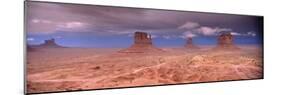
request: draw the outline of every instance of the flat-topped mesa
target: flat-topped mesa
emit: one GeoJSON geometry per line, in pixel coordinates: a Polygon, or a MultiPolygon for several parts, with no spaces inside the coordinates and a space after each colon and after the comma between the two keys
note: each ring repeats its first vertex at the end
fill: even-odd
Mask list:
{"type": "Polygon", "coordinates": [[[134,44],[133,45],[150,46],[152,46],[152,40],[151,35],[144,32],[135,32],[134,37],[134,44]]]}
{"type": "Polygon", "coordinates": [[[191,37],[187,38],[187,39],[185,47],[189,49],[199,49],[199,47],[195,46],[193,43],[193,41],[191,37]]]}
{"type": "Polygon", "coordinates": [[[45,45],[56,45],[55,40],[56,39],[52,39],[48,40],[45,40],[45,45]]]}
{"type": "Polygon", "coordinates": [[[233,35],[229,32],[227,33],[223,33],[218,37],[217,41],[217,45],[215,49],[224,49],[231,50],[235,50],[240,49],[234,45],[233,40],[234,39],[233,35]]]}
{"type": "Polygon", "coordinates": [[[162,52],[164,51],[160,49],[155,47],[154,46],[152,42],[152,38],[151,35],[144,32],[135,32],[134,35],[134,42],[132,46],[126,49],[120,51],[118,52],[125,53],[142,53],[157,52],[162,52]]]}
{"type": "Polygon", "coordinates": [[[59,47],[63,47],[61,46],[57,44],[56,45],[55,39],[51,39],[49,40],[45,40],[43,44],[42,44],[37,47],[55,47],[53,48],[59,47]]]}

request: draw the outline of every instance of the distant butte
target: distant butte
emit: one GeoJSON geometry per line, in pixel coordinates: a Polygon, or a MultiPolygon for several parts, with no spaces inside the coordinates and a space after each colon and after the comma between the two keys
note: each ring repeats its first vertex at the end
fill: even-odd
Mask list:
{"type": "Polygon", "coordinates": [[[134,42],[132,46],[126,49],[119,51],[121,53],[142,53],[157,52],[162,52],[164,51],[160,49],[155,47],[152,42],[152,40],[151,35],[144,32],[135,32],[134,35],[134,42]]]}
{"type": "Polygon", "coordinates": [[[239,48],[235,46],[235,44],[233,42],[234,37],[233,36],[230,32],[226,33],[222,33],[219,37],[218,35],[217,43],[218,42],[216,47],[215,48],[215,49],[226,50],[238,50],[239,48]]]}
{"type": "Polygon", "coordinates": [[[185,48],[186,47],[188,49],[200,49],[200,48],[193,44],[193,41],[191,37],[189,37],[186,42],[185,48]]]}
{"type": "Polygon", "coordinates": [[[55,39],[51,39],[49,40],[45,40],[44,43],[34,47],[46,47],[49,48],[47,47],[54,48],[59,48],[63,47],[59,45],[55,42],[55,39]]]}

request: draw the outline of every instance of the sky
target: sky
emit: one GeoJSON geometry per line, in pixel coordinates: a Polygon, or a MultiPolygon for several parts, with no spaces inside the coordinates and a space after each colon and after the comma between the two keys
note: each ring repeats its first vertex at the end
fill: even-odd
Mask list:
{"type": "Polygon", "coordinates": [[[153,44],[159,47],[174,47],[183,46],[189,37],[193,38],[193,43],[200,45],[213,45],[217,44],[217,36],[225,32],[230,32],[234,37],[234,43],[244,45],[263,45],[263,18],[257,16],[235,15],[225,14],[209,13],[182,11],[174,11],[162,10],[148,9],[134,8],[112,7],[89,5],[66,4],[58,3],[34,2],[26,2],[26,25],[27,43],[30,45],[37,45],[42,44],[45,40],[53,38],[55,39],[57,44],[68,47],[95,47],[99,48],[124,47],[128,47],[133,44],[133,34],[138,31],[145,32],[152,35],[153,44]]]}

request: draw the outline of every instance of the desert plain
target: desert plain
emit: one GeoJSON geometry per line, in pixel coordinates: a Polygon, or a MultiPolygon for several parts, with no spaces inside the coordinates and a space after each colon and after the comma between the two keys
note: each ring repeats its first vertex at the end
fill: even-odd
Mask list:
{"type": "Polygon", "coordinates": [[[261,47],[252,45],[238,46],[240,50],[221,50],[213,49],[214,46],[201,46],[201,49],[189,49],[180,47],[168,48],[161,48],[164,52],[155,52],[151,51],[143,53],[127,53],[117,52],[123,49],[121,48],[56,48],[58,47],[34,48],[27,52],[26,76],[27,89],[28,93],[35,93],[61,91],[84,90],[109,88],[128,87],[139,86],[162,85],[167,84],[190,83],[207,82],[222,81],[235,80],[258,79],[263,78],[263,53],[261,47]]]}

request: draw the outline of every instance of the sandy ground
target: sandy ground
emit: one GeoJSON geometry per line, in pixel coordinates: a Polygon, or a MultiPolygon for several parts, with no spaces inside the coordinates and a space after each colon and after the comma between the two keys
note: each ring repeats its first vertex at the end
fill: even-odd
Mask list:
{"type": "Polygon", "coordinates": [[[42,48],[27,52],[27,87],[28,93],[33,93],[75,90],[98,89],[105,88],[126,87],[133,86],[154,85],[201,82],[220,81],[230,80],[251,79],[258,79],[263,77],[262,49],[252,46],[241,46],[241,50],[234,51],[212,50],[211,48],[205,47],[199,50],[190,50],[183,48],[164,48],[164,53],[146,53],[142,54],[140,53],[136,54],[128,53],[118,53],[119,49],[113,49],[67,48],[42,48]]]}

